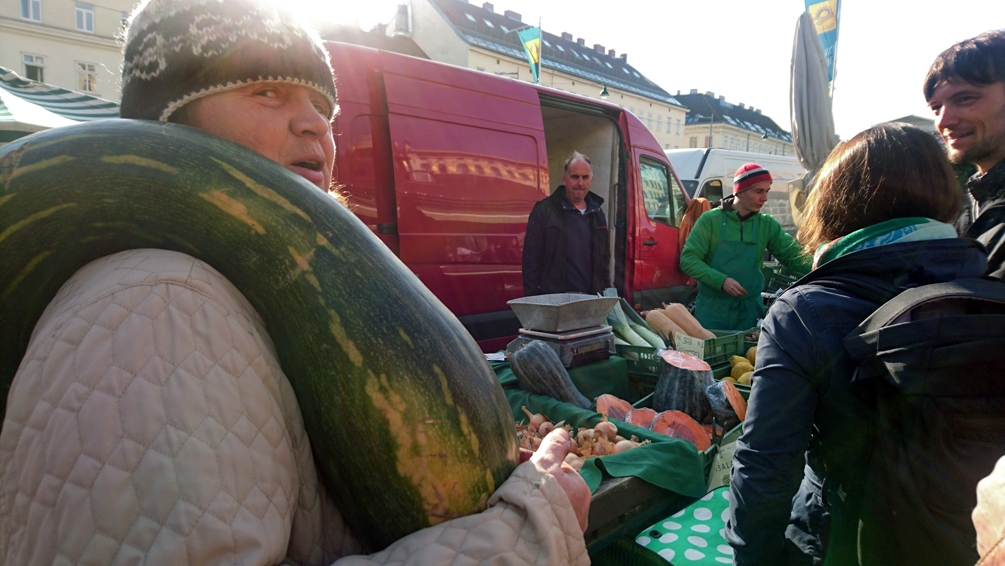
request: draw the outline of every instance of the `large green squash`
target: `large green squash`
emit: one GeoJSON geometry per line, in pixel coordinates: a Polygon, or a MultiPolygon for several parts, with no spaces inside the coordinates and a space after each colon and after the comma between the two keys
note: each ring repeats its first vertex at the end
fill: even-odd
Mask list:
{"type": "Polygon", "coordinates": [[[355,216],[310,183],[257,154],[225,140],[184,126],[127,120],[108,120],[47,131],[18,140],[0,149],[0,391],[5,398],[36,322],[61,285],[85,263],[112,253],[135,248],[163,248],[190,254],[212,265],[238,287],[262,316],[298,399],[321,474],[354,533],[376,550],[415,530],[484,509],[488,496],[506,479],[519,460],[511,412],[503,392],[477,345],[459,322],[355,216]]]}

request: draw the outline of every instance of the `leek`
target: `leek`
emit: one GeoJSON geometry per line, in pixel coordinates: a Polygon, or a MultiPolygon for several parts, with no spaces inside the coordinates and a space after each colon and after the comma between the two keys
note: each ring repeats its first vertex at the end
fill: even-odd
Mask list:
{"type": "Polygon", "coordinates": [[[666,349],[666,344],[658,334],[646,324],[637,324],[633,322],[629,322],[629,327],[637,333],[641,337],[647,341],[650,345],[656,348],[662,349],[666,349]]]}
{"type": "Polygon", "coordinates": [[[650,343],[634,331],[629,325],[626,317],[619,304],[615,303],[607,318],[607,323],[612,326],[613,332],[631,345],[647,347],[652,347],[650,343]]]}
{"type": "Polygon", "coordinates": [[[663,349],[666,348],[666,344],[656,331],[649,326],[646,322],[624,298],[620,298],[619,303],[622,311],[626,316],[629,327],[645,340],[650,346],[663,349]]]}

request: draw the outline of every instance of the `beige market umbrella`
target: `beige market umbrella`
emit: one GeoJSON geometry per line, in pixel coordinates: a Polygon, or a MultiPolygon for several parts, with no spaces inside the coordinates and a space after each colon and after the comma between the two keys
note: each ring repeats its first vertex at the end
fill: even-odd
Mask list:
{"type": "Polygon", "coordinates": [[[792,136],[796,156],[807,172],[803,177],[790,183],[789,197],[794,222],[801,226],[804,201],[812,189],[810,182],[839,140],[835,132],[832,109],[832,102],[827,79],[828,67],[824,52],[809,12],[803,12],[797,20],[791,67],[790,102],[792,136]]]}

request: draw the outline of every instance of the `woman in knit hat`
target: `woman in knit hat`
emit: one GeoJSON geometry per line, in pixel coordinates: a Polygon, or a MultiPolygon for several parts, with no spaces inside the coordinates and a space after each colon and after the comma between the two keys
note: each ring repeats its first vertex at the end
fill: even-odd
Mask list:
{"type": "MultiPolygon", "coordinates": [[[[583,537],[590,493],[582,477],[562,464],[568,449],[568,433],[556,432],[490,496],[487,510],[416,532],[382,550],[363,547],[320,482],[300,409],[261,319],[243,295],[214,268],[190,256],[167,250],[143,249],[108,255],[81,268],[62,288],[39,321],[10,391],[0,442],[0,562],[7,564],[89,563],[238,564],[429,564],[497,562],[516,563],[589,564],[583,537]]],[[[335,151],[330,123],[337,110],[337,95],[327,53],[315,32],[275,5],[261,0],[151,0],[133,16],[126,38],[121,114],[125,118],[178,122],[216,134],[254,150],[328,191],[335,151]]]]}
{"type": "Polygon", "coordinates": [[[765,249],[769,250],[783,265],[798,273],[809,272],[811,258],[803,254],[801,248],[773,217],[759,212],[766,202],[772,179],[768,170],[754,163],[746,163],[735,173],[732,196],[724,199],[721,206],[700,216],[689,234],[681,255],[681,269],[698,282],[698,295],[695,305],[695,316],[705,328],[719,330],[745,330],[753,327],[764,314],[761,292],[764,286],[764,279],[761,271],[765,249]]]}

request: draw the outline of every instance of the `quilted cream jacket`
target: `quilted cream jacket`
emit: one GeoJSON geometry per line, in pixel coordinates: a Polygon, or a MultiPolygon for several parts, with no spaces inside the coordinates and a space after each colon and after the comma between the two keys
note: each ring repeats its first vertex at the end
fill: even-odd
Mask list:
{"type": "Polygon", "coordinates": [[[289,382],[279,368],[273,346],[258,315],[237,289],[213,268],[189,256],[162,250],[132,250],[103,258],[85,266],[65,284],[38,323],[9,394],[0,439],[0,559],[5,564],[237,564],[246,565],[301,564],[589,564],[583,538],[570,503],[555,479],[530,463],[522,464],[491,498],[489,510],[411,534],[378,553],[366,555],[319,482],[302,417],[289,382]]]}

